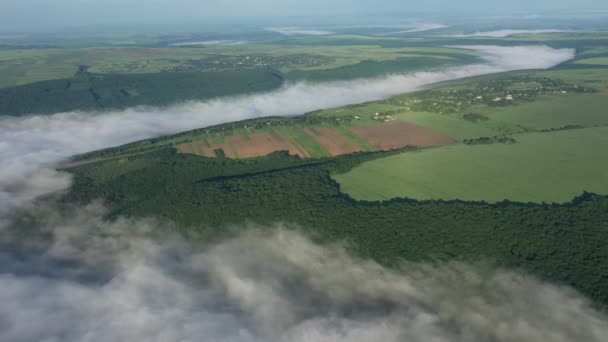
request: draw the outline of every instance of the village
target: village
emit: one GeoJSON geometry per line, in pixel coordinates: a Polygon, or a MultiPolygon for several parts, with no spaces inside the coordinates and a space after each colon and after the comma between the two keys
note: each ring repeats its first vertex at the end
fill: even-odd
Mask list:
{"type": "Polygon", "coordinates": [[[503,107],[520,103],[534,101],[538,96],[549,95],[565,95],[571,93],[594,93],[595,89],[548,78],[518,77],[517,78],[493,80],[481,83],[475,88],[449,90],[431,91],[420,93],[413,96],[405,96],[386,101],[402,106],[409,111],[433,112],[441,114],[456,113],[464,111],[475,105],[483,105],[491,107],[503,107]]]}
{"type": "Polygon", "coordinates": [[[167,66],[161,69],[162,72],[181,72],[204,71],[219,71],[234,70],[251,69],[268,67],[277,68],[304,67],[316,67],[330,62],[334,59],[330,57],[304,54],[299,54],[278,56],[274,56],[262,54],[254,54],[256,55],[232,56],[219,55],[208,57],[210,58],[182,61],[178,61],[173,65],[167,66]]]}

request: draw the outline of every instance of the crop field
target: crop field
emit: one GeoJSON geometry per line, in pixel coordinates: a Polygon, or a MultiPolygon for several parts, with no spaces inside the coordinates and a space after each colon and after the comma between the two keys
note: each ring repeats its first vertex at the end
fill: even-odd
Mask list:
{"type": "Polygon", "coordinates": [[[279,151],[288,151],[290,155],[297,155],[302,158],[319,158],[363,151],[364,149],[347,136],[332,128],[324,127],[307,127],[297,126],[295,127],[284,127],[258,130],[244,134],[237,132],[227,132],[220,138],[216,135],[209,137],[195,137],[192,142],[180,144],[176,146],[179,151],[183,153],[212,157],[217,157],[216,150],[221,149],[227,158],[250,158],[264,156],[279,151]]]}
{"type": "Polygon", "coordinates": [[[435,113],[423,112],[409,112],[405,111],[395,115],[401,120],[434,130],[457,140],[472,139],[487,136],[493,136],[499,133],[489,125],[484,123],[475,123],[464,120],[459,116],[440,115],[435,113]]]}
{"type": "Polygon", "coordinates": [[[598,127],[543,133],[534,133],[518,136],[516,144],[467,145],[463,144],[403,153],[398,155],[367,162],[347,173],[333,176],[341,185],[342,191],[357,199],[366,200],[385,200],[397,197],[424,199],[462,200],[496,202],[506,199],[514,201],[529,202],[566,202],[586,191],[608,195],[608,159],[605,154],[608,149],[608,127],[598,127]]]}
{"type": "Polygon", "coordinates": [[[239,130],[228,131],[220,134],[198,135],[190,137],[188,142],[181,142],[173,144],[182,153],[199,155],[209,157],[215,157],[222,154],[229,158],[249,158],[265,156],[273,152],[282,151],[288,151],[290,155],[297,155],[302,158],[320,158],[362,152],[395,150],[407,147],[415,147],[441,146],[456,143],[454,139],[435,131],[409,123],[394,121],[380,124],[375,123],[364,125],[310,126],[296,125],[285,127],[277,127],[243,131],[239,130]],[[216,152],[219,148],[223,152],[216,152]]]}
{"type": "MultiPolygon", "coordinates": [[[[387,151],[411,146],[420,147],[444,146],[461,142],[468,144],[509,142],[509,135],[543,131],[549,131],[606,125],[605,106],[608,102],[608,97],[601,91],[542,77],[515,74],[496,80],[488,79],[468,80],[461,84],[452,84],[432,90],[399,96],[392,99],[317,111],[295,118],[264,118],[193,131],[157,141],[145,149],[173,146],[183,153],[211,157],[222,156],[230,158],[243,159],[265,156],[273,152],[284,151],[302,158],[322,158],[360,152],[387,151]],[[500,104],[490,100],[488,105],[476,99],[482,91],[495,93],[484,97],[490,99],[515,94],[523,100],[503,100],[500,104]],[[454,106],[457,102],[466,103],[466,106],[454,106]]],[[[131,154],[134,147],[125,147],[125,154],[131,154]]]]}
{"type": "Polygon", "coordinates": [[[435,131],[409,123],[397,121],[386,123],[380,125],[365,127],[358,127],[351,129],[355,134],[366,141],[378,150],[389,150],[398,149],[407,146],[425,147],[447,145],[457,142],[449,137],[435,131]]]}
{"type": "Polygon", "coordinates": [[[608,96],[601,94],[583,94],[552,96],[548,96],[542,97],[531,103],[527,103],[515,106],[493,109],[489,115],[490,120],[493,120],[515,124],[531,129],[553,129],[571,125],[585,126],[608,125],[608,96]]]}
{"type": "Polygon", "coordinates": [[[574,62],[576,64],[582,64],[599,65],[603,65],[608,66],[608,57],[593,57],[595,58],[591,58],[581,59],[574,62]]]}

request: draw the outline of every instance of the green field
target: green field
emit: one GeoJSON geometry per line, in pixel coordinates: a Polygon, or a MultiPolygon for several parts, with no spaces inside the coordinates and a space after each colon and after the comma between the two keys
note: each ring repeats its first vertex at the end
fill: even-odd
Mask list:
{"type": "Polygon", "coordinates": [[[539,133],[516,136],[518,143],[510,145],[499,144],[483,145],[458,145],[406,153],[368,162],[347,173],[333,176],[341,185],[342,191],[357,199],[368,200],[384,200],[397,197],[425,199],[463,200],[497,202],[505,199],[523,202],[566,202],[585,191],[608,194],[608,159],[605,154],[608,149],[608,128],[603,127],[539,133]]]}
{"type": "Polygon", "coordinates": [[[498,132],[488,125],[473,123],[464,120],[459,116],[453,116],[441,115],[433,113],[423,112],[403,112],[397,115],[397,117],[402,120],[435,130],[453,138],[459,140],[475,138],[487,136],[495,136],[498,132]]]}
{"type": "Polygon", "coordinates": [[[604,65],[608,66],[608,57],[594,57],[596,58],[591,58],[583,59],[576,61],[575,64],[581,64],[600,65],[604,65]]]}
{"type": "Polygon", "coordinates": [[[578,125],[587,127],[598,125],[608,125],[608,97],[604,94],[559,94],[561,95],[539,97],[536,101],[515,106],[494,109],[489,115],[490,119],[507,123],[520,125],[526,128],[533,129],[544,129],[559,128],[568,125],[578,125]]]}

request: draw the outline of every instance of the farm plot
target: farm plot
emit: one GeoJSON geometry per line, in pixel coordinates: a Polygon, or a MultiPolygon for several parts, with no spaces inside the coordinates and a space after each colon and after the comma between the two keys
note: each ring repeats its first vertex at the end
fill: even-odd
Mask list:
{"type": "Polygon", "coordinates": [[[318,142],[329,152],[331,156],[335,156],[363,151],[363,149],[354,142],[331,128],[320,127],[318,128],[305,128],[306,133],[318,142]]]}
{"type": "Polygon", "coordinates": [[[599,125],[608,125],[608,97],[598,94],[568,94],[542,97],[533,102],[519,105],[496,109],[491,112],[490,118],[494,121],[516,124],[531,129],[554,129],[569,125],[576,125],[589,127],[599,125]]]}
{"type": "Polygon", "coordinates": [[[307,152],[280,135],[273,133],[256,133],[249,135],[233,135],[227,136],[222,139],[216,138],[208,138],[189,143],[181,144],[176,146],[180,153],[189,154],[193,154],[208,157],[216,157],[216,151],[221,149],[226,157],[231,158],[250,158],[264,156],[276,151],[287,151],[293,155],[298,155],[301,157],[308,157],[307,152]]]}
{"type": "Polygon", "coordinates": [[[182,143],[176,146],[179,152],[215,158],[217,150],[221,149],[227,158],[252,158],[264,156],[277,151],[286,151],[301,158],[318,158],[336,156],[360,152],[398,149],[410,146],[423,147],[445,145],[456,143],[454,139],[430,129],[403,122],[393,122],[366,126],[349,125],[341,126],[302,126],[298,125],[287,127],[266,128],[251,131],[235,130],[215,136],[206,136],[194,138],[194,142],[182,143]]]}
{"type": "Polygon", "coordinates": [[[235,152],[233,147],[223,142],[219,141],[220,139],[207,138],[207,139],[200,140],[190,143],[181,144],[177,146],[178,152],[186,154],[193,154],[208,157],[217,157],[215,150],[222,150],[226,157],[231,158],[236,158],[237,156],[235,152]]]}
{"type": "Polygon", "coordinates": [[[404,122],[398,121],[394,121],[380,125],[363,127],[354,127],[350,129],[353,133],[370,144],[378,150],[388,150],[397,149],[409,146],[425,147],[447,145],[456,143],[456,140],[430,129],[404,122]]]}
{"type": "Polygon", "coordinates": [[[260,133],[252,134],[248,136],[244,135],[240,135],[230,136],[227,138],[237,152],[239,158],[250,158],[264,156],[276,151],[287,151],[292,155],[298,155],[302,158],[306,158],[310,156],[306,151],[284,137],[277,133],[272,132],[270,133],[260,133]]]}
{"type": "Polygon", "coordinates": [[[608,126],[543,133],[533,133],[517,136],[518,144],[456,145],[405,153],[365,163],[349,172],[333,176],[341,185],[342,191],[357,199],[366,200],[385,200],[398,197],[419,199],[468,200],[498,202],[505,199],[523,202],[566,202],[586,191],[607,195],[608,191],[608,160],[605,152],[608,148],[608,126]]]}

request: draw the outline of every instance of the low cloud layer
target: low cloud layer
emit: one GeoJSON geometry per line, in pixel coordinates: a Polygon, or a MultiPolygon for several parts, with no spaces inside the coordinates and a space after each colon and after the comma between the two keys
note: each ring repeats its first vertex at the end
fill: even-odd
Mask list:
{"type": "Polygon", "coordinates": [[[589,302],[570,289],[547,284],[531,276],[483,265],[469,265],[461,263],[433,264],[405,264],[395,269],[387,269],[373,262],[352,257],[342,245],[319,246],[295,230],[279,226],[272,228],[249,227],[245,232],[224,241],[203,245],[165,234],[160,243],[153,233],[171,226],[151,220],[131,220],[103,221],[103,207],[93,205],[73,212],[41,207],[32,209],[28,225],[7,223],[2,242],[8,242],[11,231],[29,229],[27,242],[19,243],[18,235],[10,242],[11,250],[0,254],[0,340],[16,342],[45,341],[221,341],[246,342],[401,341],[470,342],[603,341],[608,334],[608,318],[592,308],[589,302]]]}
{"type": "Polygon", "coordinates": [[[288,84],[275,91],[230,98],[223,98],[201,102],[192,102],[166,108],[137,108],[121,111],[97,113],[70,112],[46,116],[0,117],[0,200],[0,212],[25,203],[38,196],[67,187],[69,183],[69,176],[49,169],[40,170],[72,155],[152,137],[174,133],[231,121],[264,116],[296,115],[315,110],[382,99],[399,94],[419,90],[437,82],[478,75],[521,69],[548,68],[574,57],[574,51],[570,49],[554,49],[542,46],[513,47],[477,46],[461,48],[471,49],[479,52],[487,62],[437,71],[420,72],[379,78],[337,82],[288,84]]]}
{"type": "Polygon", "coordinates": [[[478,32],[467,34],[463,34],[451,35],[448,37],[483,37],[502,38],[514,35],[523,34],[533,34],[552,33],[569,32],[569,31],[554,29],[540,29],[538,30],[502,30],[488,31],[478,32]]]}
{"type": "Polygon", "coordinates": [[[207,41],[183,42],[170,44],[172,46],[203,46],[224,45],[240,45],[248,43],[246,41],[238,40],[209,40],[207,41]]]}
{"type": "Polygon", "coordinates": [[[393,31],[385,33],[379,34],[381,36],[389,36],[400,35],[410,33],[420,32],[440,29],[449,27],[443,24],[431,23],[415,23],[417,24],[406,25],[400,26],[401,29],[397,31],[393,31]]]}
{"type": "Polygon", "coordinates": [[[267,31],[274,32],[289,36],[300,36],[311,35],[315,36],[324,35],[330,35],[335,33],[335,32],[327,30],[314,29],[295,27],[269,27],[264,29],[267,31]]]}

